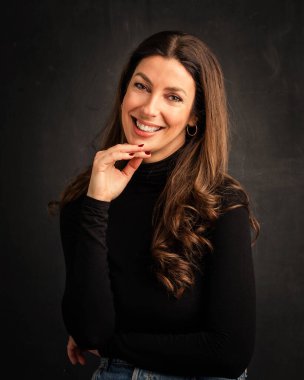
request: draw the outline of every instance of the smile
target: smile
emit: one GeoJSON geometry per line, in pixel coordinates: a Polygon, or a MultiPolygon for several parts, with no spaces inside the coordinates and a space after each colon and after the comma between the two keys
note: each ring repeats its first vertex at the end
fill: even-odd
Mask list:
{"type": "Polygon", "coordinates": [[[131,116],[134,126],[139,130],[143,132],[150,133],[154,133],[164,128],[165,127],[155,127],[149,126],[139,122],[135,117],[131,116]]]}

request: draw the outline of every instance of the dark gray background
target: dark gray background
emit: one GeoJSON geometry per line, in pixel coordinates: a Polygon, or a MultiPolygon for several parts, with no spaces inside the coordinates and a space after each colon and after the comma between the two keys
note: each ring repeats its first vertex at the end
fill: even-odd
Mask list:
{"type": "Polygon", "coordinates": [[[68,180],[82,169],[93,157],[92,141],[102,126],[112,102],[120,71],[128,54],[142,39],[155,32],[167,29],[180,29],[197,35],[209,44],[218,57],[224,70],[231,114],[232,145],[229,171],[245,186],[250,195],[253,209],[261,224],[261,235],[253,251],[257,286],[257,332],[255,353],[249,368],[249,380],[299,379],[304,377],[303,318],[304,261],[303,248],[303,151],[303,5],[301,0],[209,1],[94,1],[41,0],[13,2],[2,9],[2,51],[3,79],[1,88],[4,93],[1,134],[1,222],[2,226],[1,259],[1,378],[60,379],[89,379],[97,364],[97,358],[89,356],[87,367],[72,366],[66,356],[66,334],[61,317],[60,305],[64,283],[64,261],[60,243],[58,218],[47,217],[46,204],[51,199],[56,199],[68,180]],[[3,376],[4,371],[11,374],[3,376]]]}

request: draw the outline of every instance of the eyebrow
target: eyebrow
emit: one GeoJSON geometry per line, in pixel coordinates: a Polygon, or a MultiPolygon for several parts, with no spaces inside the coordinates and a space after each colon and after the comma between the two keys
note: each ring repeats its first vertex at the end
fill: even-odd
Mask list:
{"type": "MultiPolygon", "coordinates": [[[[151,81],[145,74],[141,72],[137,72],[134,76],[140,76],[147,82],[151,85],[153,85],[151,81]]],[[[187,95],[186,91],[181,88],[177,87],[167,87],[164,89],[172,91],[179,91],[183,92],[187,97],[187,95]]]]}

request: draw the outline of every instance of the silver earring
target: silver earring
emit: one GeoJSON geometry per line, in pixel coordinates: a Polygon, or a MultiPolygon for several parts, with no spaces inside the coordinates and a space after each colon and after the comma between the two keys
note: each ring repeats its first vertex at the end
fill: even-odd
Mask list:
{"type": "Polygon", "coordinates": [[[193,126],[193,129],[195,126],[196,129],[194,134],[189,133],[189,128],[188,130],[189,125],[187,125],[186,130],[187,130],[187,134],[190,136],[192,136],[196,135],[197,131],[197,127],[198,129],[197,125],[193,126]]]}

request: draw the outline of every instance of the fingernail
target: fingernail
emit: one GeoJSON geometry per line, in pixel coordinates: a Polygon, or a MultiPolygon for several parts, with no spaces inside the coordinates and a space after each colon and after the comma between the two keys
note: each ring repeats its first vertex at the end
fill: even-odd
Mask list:
{"type": "Polygon", "coordinates": [[[149,154],[148,155],[152,153],[149,151],[145,151],[145,154],[149,154]]]}
{"type": "Polygon", "coordinates": [[[140,144],[140,145],[137,146],[140,147],[144,146],[144,144],[140,144]]]}

